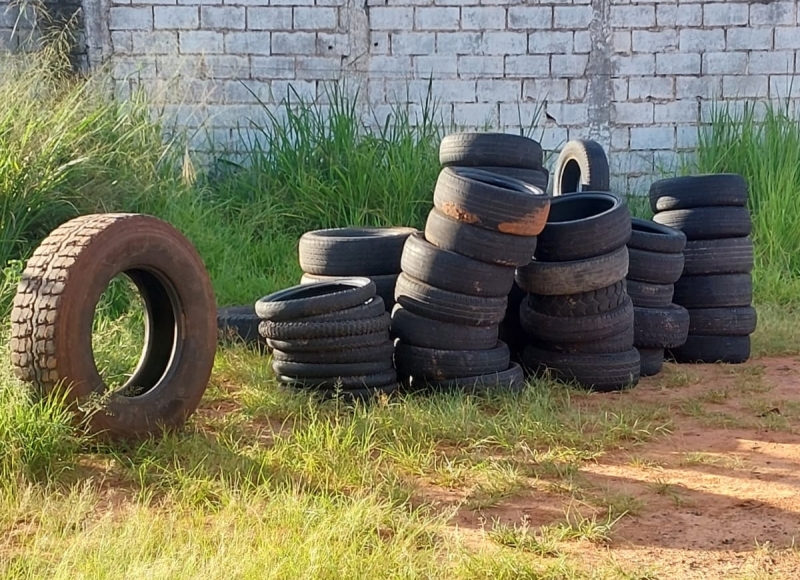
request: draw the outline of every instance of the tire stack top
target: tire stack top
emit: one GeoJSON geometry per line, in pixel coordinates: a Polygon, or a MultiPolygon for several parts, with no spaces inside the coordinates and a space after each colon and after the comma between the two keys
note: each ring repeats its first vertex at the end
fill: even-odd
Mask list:
{"type": "Polygon", "coordinates": [[[681,347],[687,338],[690,316],[684,307],[672,303],[675,282],[680,278],[684,264],[683,250],[686,243],[686,236],[680,231],[641,218],[633,218],[631,238],[628,243],[629,265],[627,280],[628,291],[634,306],[634,345],[639,351],[641,359],[641,376],[653,376],[661,371],[664,359],[664,349],[681,347]]]}
{"type": "Polygon", "coordinates": [[[380,393],[391,393],[397,388],[396,373],[393,367],[393,347],[389,334],[390,317],[381,298],[376,295],[374,282],[367,278],[351,278],[332,282],[317,282],[296,286],[268,295],[256,302],[255,310],[262,319],[258,330],[273,350],[273,368],[281,384],[292,387],[314,389],[327,398],[340,394],[349,399],[366,399],[380,393]]]}
{"type": "Polygon", "coordinates": [[[628,269],[628,251],[626,246],[631,234],[631,218],[626,204],[619,196],[605,192],[580,192],[553,198],[549,219],[539,237],[534,262],[517,270],[517,283],[529,294],[520,307],[520,320],[529,340],[523,355],[524,364],[536,373],[550,369],[557,378],[599,391],[617,390],[637,384],[640,374],[640,355],[633,345],[633,305],[627,293],[625,280],[628,269]]]}
{"type": "Polygon", "coordinates": [[[668,351],[677,362],[715,362],[742,363],[750,357],[750,336],[757,326],[757,314],[752,305],[753,288],[751,273],[753,266],[753,245],[750,237],[752,222],[747,206],[748,188],[745,178],[736,174],[707,174],[666,179],[652,184],[649,195],[651,206],[655,214],[653,221],[682,231],[687,237],[682,275],[676,283],[673,301],[687,309],[690,315],[688,336],[683,346],[668,351]]]}
{"type": "Polygon", "coordinates": [[[377,295],[383,299],[386,310],[390,311],[394,303],[394,289],[400,269],[400,260],[404,243],[410,234],[419,231],[411,227],[346,227],[309,231],[302,235],[298,244],[299,263],[304,273],[300,280],[301,284],[355,277],[368,277],[375,283],[377,295]]]}
{"type": "Polygon", "coordinates": [[[413,388],[429,386],[435,390],[456,389],[469,392],[520,389],[524,384],[522,368],[511,361],[509,346],[499,338],[499,325],[504,318],[516,266],[527,263],[532,258],[537,235],[545,224],[551,199],[535,186],[479,167],[523,167],[532,171],[541,166],[541,147],[534,141],[519,136],[488,133],[460,133],[443,138],[440,149],[441,170],[434,193],[434,208],[428,215],[424,233],[410,236],[404,247],[395,295],[397,303],[392,313],[392,333],[397,337],[395,361],[400,378],[409,382],[413,388]]]}

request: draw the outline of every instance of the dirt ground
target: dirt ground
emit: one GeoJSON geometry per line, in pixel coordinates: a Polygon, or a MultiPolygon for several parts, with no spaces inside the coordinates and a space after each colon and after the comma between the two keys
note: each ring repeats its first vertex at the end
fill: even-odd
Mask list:
{"type": "MultiPolygon", "coordinates": [[[[800,579],[800,548],[795,549],[796,538],[800,538],[800,357],[754,359],[744,365],[669,365],[661,376],[643,379],[636,389],[618,396],[631,400],[668,405],[675,419],[670,434],[630,450],[606,454],[597,461],[583,464],[578,475],[582,487],[594,494],[636,503],[635,513],[626,515],[614,526],[609,543],[582,541],[566,549],[588,563],[606,564],[611,561],[632,572],[630,578],[689,579],[766,578],[800,579]]],[[[512,524],[527,521],[533,529],[564,519],[565,506],[576,505],[583,515],[590,506],[578,498],[537,490],[522,497],[516,497],[484,511],[462,510],[453,523],[462,533],[485,537],[479,530],[494,519],[512,524]]]]}

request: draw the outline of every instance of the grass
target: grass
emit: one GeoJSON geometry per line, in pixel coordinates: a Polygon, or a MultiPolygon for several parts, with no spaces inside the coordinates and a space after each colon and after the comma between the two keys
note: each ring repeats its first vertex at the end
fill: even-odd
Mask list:
{"type": "MultiPolygon", "coordinates": [[[[673,419],[664,404],[632,402],[624,397],[593,397],[547,381],[532,381],[523,394],[488,397],[430,396],[383,400],[370,407],[345,408],[279,389],[272,376],[269,359],[239,345],[220,350],[204,403],[182,433],[129,446],[107,446],[85,437],[58,401],[34,399],[3,364],[0,373],[0,580],[44,578],[364,578],[413,579],[522,578],[555,579],[652,577],[610,565],[586,566],[569,549],[575,542],[612,543],[617,524],[648,509],[634,496],[582,487],[581,466],[613,450],[628,449],[669,432],[673,419]],[[479,548],[454,531],[454,520],[476,528],[506,502],[536,492],[574,503],[589,502],[601,512],[587,516],[569,508],[535,531],[526,523],[493,522],[479,548]]],[[[438,171],[437,148],[444,129],[436,123],[436,105],[431,102],[416,125],[400,110],[383,125],[367,124],[343,89],[331,87],[329,113],[292,95],[277,115],[265,106],[263,123],[241,128],[257,138],[243,156],[223,156],[208,173],[195,168],[184,138],[151,114],[141,94],[126,102],[107,101],[97,90],[97,80],[67,76],[57,52],[46,51],[0,67],[0,96],[7,105],[0,116],[0,263],[7,264],[0,277],[0,315],[6,317],[24,261],[50,229],[75,215],[99,211],[133,211],[154,214],[174,224],[196,245],[209,268],[219,305],[246,303],[299,280],[295,242],[308,229],[349,225],[424,225],[438,171]]],[[[758,354],[798,353],[797,302],[792,297],[795,257],[777,249],[794,244],[790,230],[767,233],[758,212],[777,212],[778,196],[762,190],[770,180],[753,178],[769,171],[790,171],[789,163],[737,153],[741,134],[724,132],[701,142],[700,167],[722,155],[725,170],[740,170],[750,178],[759,253],[757,272],[760,320],[754,350],[758,354]]],[[[103,295],[95,321],[95,357],[108,382],[122,383],[133,366],[143,340],[142,312],[122,278],[103,295]]],[[[699,381],[691,369],[671,368],[660,379],[662,389],[681,389],[699,381]]],[[[684,412],[703,417],[710,401],[684,401],[684,412]]],[[[0,345],[8,355],[8,328],[0,329],[0,345]]],[[[773,401],[756,399],[751,409],[766,411],[773,401]]],[[[640,199],[631,202],[633,213],[647,212],[640,199]]],[[[756,385],[761,375],[742,377],[743,384],[756,385]]],[[[632,465],[651,465],[633,455],[632,465]]],[[[786,406],[791,419],[799,410],[786,406]]]]}

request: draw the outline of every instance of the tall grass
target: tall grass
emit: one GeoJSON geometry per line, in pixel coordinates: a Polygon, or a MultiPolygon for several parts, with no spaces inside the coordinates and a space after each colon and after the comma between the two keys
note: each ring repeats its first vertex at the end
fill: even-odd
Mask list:
{"type": "Polygon", "coordinates": [[[700,130],[696,161],[698,172],[707,173],[732,172],[742,174],[749,183],[749,206],[753,221],[753,234],[756,256],[755,284],[758,301],[788,304],[800,304],[800,119],[790,109],[787,103],[766,102],[762,103],[747,103],[741,108],[722,103],[713,109],[709,126],[700,130]]]}

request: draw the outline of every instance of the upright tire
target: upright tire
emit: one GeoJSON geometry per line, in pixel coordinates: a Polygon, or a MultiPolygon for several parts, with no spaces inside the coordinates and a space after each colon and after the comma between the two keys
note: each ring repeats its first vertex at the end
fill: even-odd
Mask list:
{"type": "Polygon", "coordinates": [[[610,191],[609,163],[605,152],[600,144],[592,140],[579,139],[569,141],[562,150],[557,160],[554,174],[553,195],[555,196],[582,191],[610,191]]]}
{"type": "Polygon", "coordinates": [[[70,220],[57,228],[41,243],[28,262],[17,289],[12,312],[11,360],[17,377],[34,385],[42,395],[51,395],[66,386],[66,400],[77,407],[92,394],[108,396],[101,410],[88,416],[88,429],[112,439],[138,439],[182,426],[197,407],[207,387],[216,352],[217,334],[215,299],[207,271],[196,249],[178,230],[162,220],[143,214],[91,214],[70,220]],[[110,394],[96,367],[93,354],[91,330],[97,301],[112,279],[124,272],[139,289],[147,308],[147,342],[141,359],[131,378],[117,391],[110,394]]]}

